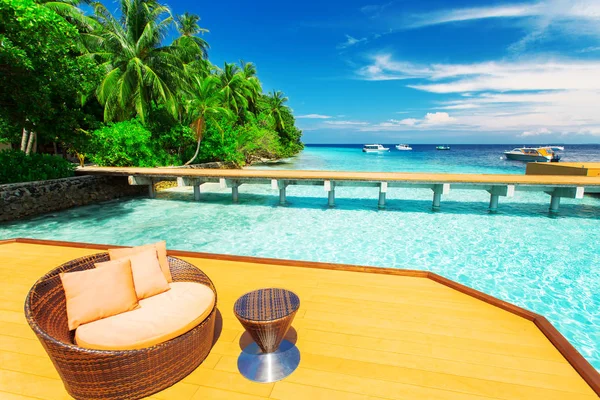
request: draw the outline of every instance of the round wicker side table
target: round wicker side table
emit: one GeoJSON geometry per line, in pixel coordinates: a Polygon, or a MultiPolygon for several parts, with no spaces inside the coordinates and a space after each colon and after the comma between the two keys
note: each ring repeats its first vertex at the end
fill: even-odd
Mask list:
{"type": "Polygon", "coordinates": [[[234,313],[242,325],[254,341],[242,351],[238,359],[238,368],[245,377],[253,381],[266,383],[281,380],[293,372],[297,367],[300,361],[300,353],[293,343],[283,340],[292,323],[300,304],[298,296],[289,290],[272,288],[254,290],[244,295],[237,300],[234,306],[234,313]]]}

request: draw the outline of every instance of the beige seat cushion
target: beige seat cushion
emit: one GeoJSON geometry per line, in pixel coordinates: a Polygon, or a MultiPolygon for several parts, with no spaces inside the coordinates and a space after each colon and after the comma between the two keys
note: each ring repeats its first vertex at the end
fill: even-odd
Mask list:
{"type": "Polygon", "coordinates": [[[148,247],[147,249],[118,259],[95,264],[96,268],[100,268],[117,263],[122,260],[130,260],[136,294],[139,300],[156,295],[169,290],[169,285],[161,269],[157,255],[157,251],[152,247],[148,247]]]}
{"type": "Polygon", "coordinates": [[[101,269],[97,268],[73,272],[61,273],[60,276],[65,294],[69,330],[73,330],[83,324],[88,323],[138,308],[138,301],[135,290],[130,260],[121,260],[101,269]]]}
{"type": "Polygon", "coordinates": [[[165,241],[161,241],[153,244],[149,244],[141,246],[125,248],[108,249],[109,256],[111,260],[123,258],[146,250],[153,247],[157,252],[159,262],[166,279],[169,283],[173,281],[167,256],[166,243],[165,241]]]}
{"type": "Polygon", "coordinates": [[[145,348],[164,342],[187,332],[205,320],[213,309],[215,302],[215,296],[212,290],[206,286],[198,283],[188,282],[174,282],[168,285],[172,288],[165,292],[139,301],[139,308],[134,310],[78,326],[75,335],[76,343],[81,347],[104,350],[129,350],[145,348]]]}

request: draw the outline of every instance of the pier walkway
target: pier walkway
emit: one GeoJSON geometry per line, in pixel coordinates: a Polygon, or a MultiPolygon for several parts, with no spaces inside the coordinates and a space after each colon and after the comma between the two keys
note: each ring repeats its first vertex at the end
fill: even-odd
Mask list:
{"type": "Polygon", "coordinates": [[[582,199],[585,193],[600,193],[600,177],[555,175],[470,174],[418,173],[394,172],[361,172],[294,170],[197,169],[189,168],[130,168],[108,167],[84,167],[77,170],[78,174],[91,175],[128,176],[130,185],[148,185],[150,197],[154,197],[154,183],[161,181],[177,181],[180,186],[194,186],[195,199],[200,200],[201,184],[218,182],[223,187],[231,188],[233,203],[238,201],[238,187],[243,184],[267,184],[279,191],[280,204],[286,204],[286,188],[290,185],[321,185],[327,193],[329,206],[335,206],[335,189],[342,186],[379,187],[378,207],[385,208],[386,194],[389,188],[421,188],[433,190],[433,210],[439,210],[442,196],[448,193],[450,189],[469,190],[484,190],[490,194],[490,212],[496,212],[500,196],[512,197],[516,191],[533,191],[544,192],[550,195],[550,213],[558,212],[561,197],[582,199]]]}

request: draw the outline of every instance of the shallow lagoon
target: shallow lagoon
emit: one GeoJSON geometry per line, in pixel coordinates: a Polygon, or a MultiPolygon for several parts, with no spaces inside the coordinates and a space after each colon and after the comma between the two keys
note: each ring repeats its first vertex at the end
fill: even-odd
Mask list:
{"type": "MultiPolygon", "coordinates": [[[[453,190],[442,199],[442,212],[431,212],[431,190],[389,189],[387,210],[377,210],[377,188],[337,188],[335,209],[328,209],[325,191],[320,187],[288,187],[288,207],[278,207],[278,193],[266,186],[244,185],[240,187],[240,205],[231,205],[230,192],[213,185],[203,188],[203,202],[193,202],[191,190],[163,192],[155,200],[139,199],[111,202],[69,210],[15,223],[0,225],[0,238],[21,237],[131,245],[166,239],[170,248],[208,252],[429,270],[544,315],[600,370],[600,199],[588,197],[582,200],[563,200],[559,217],[548,217],[549,195],[518,192],[513,199],[500,198],[499,214],[487,214],[489,197],[485,192],[453,190]]],[[[299,158],[270,168],[385,170],[416,170],[458,172],[523,173],[523,165],[500,160],[497,154],[479,151],[476,156],[439,155],[427,150],[410,154],[363,155],[359,149],[308,148],[299,158]]],[[[592,158],[594,152],[584,148],[592,158]]]]}

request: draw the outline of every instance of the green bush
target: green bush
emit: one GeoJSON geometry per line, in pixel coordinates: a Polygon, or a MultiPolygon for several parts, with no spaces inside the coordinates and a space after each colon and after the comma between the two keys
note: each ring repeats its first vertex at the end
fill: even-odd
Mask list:
{"type": "Polygon", "coordinates": [[[245,160],[243,154],[237,149],[237,133],[236,128],[227,118],[223,118],[216,123],[212,121],[207,122],[200,148],[199,154],[194,163],[217,161],[231,162],[237,165],[243,165],[245,160]]]}
{"type": "Polygon", "coordinates": [[[102,166],[129,167],[154,167],[158,166],[171,165],[178,162],[177,157],[169,154],[153,141],[151,132],[137,119],[130,120],[111,124],[96,130],[92,133],[91,144],[89,151],[89,157],[92,162],[102,166]]]}
{"type": "Polygon", "coordinates": [[[244,125],[237,127],[237,150],[243,154],[246,163],[251,163],[262,158],[271,159],[281,158],[283,150],[276,131],[249,123],[244,125]]]}
{"type": "Polygon", "coordinates": [[[32,154],[28,156],[23,152],[18,150],[4,150],[0,152],[0,184],[23,182],[54,179],[69,177],[74,175],[75,165],[61,157],[45,154],[32,154]]]}

